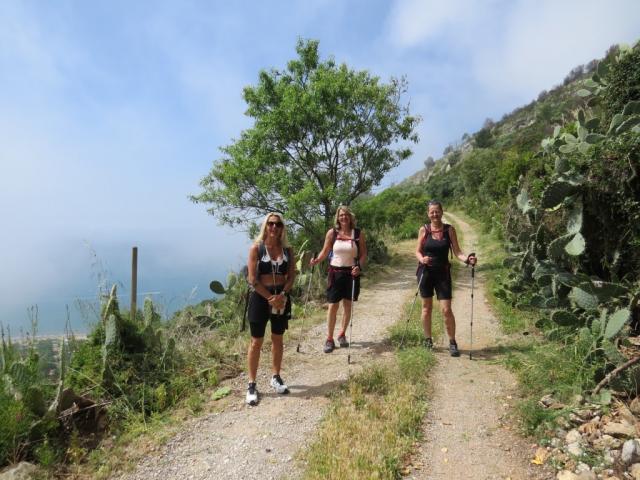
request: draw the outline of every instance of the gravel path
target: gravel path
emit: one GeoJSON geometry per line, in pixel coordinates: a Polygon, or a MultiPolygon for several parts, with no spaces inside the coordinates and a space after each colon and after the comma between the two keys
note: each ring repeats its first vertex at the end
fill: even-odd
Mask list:
{"type": "MultiPolygon", "coordinates": [[[[483,480],[493,479],[512,480],[553,478],[553,474],[529,463],[535,452],[536,447],[515,433],[508,417],[512,406],[516,399],[516,379],[497,360],[495,348],[504,337],[485,299],[483,275],[476,271],[473,306],[473,342],[472,361],[469,357],[471,308],[471,270],[464,269],[455,281],[453,306],[457,329],[456,336],[462,356],[456,359],[449,355],[446,333],[435,349],[437,363],[430,378],[432,391],[431,404],[424,427],[424,441],[412,462],[417,467],[408,478],[415,479],[472,479],[483,480]]],[[[476,246],[476,234],[461,218],[447,214],[463,234],[465,244],[463,252],[475,251],[482,263],[482,254],[476,246]]]]}
{"type": "MultiPolygon", "coordinates": [[[[296,350],[298,331],[288,332],[285,350],[283,377],[291,389],[291,395],[277,396],[268,389],[270,352],[264,348],[258,380],[262,400],[256,408],[244,405],[246,377],[242,375],[228,383],[234,389],[223,410],[187,421],[181,431],[164,445],[143,458],[131,471],[113,478],[132,480],[169,479],[266,479],[301,478],[303,466],[296,456],[313,438],[314,432],[329,402],[327,394],[363,366],[375,360],[393,354],[383,341],[388,327],[400,319],[402,307],[415,293],[415,263],[413,256],[414,242],[403,242],[400,247],[404,262],[388,275],[388,280],[364,288],[354,311],[351,356],[351,365],[347,364],[347,349],[339,349],[328,355],[321,352],[326,329],[323,323],[309,330],[298,354],[296,350]]],[[[515,380],[494,358],[493,349],[500,337],[499,329],[484,300],[483,275],[476,275],[474,313],[474,360],[469,360],[470,277],[464,270],[454,285],[454,309],[458,325],[458,341],[464,356],[456,359],[449,357],[443,342],[436,346],[437,365],[432,373],[432,399],[429,413],[424,426],[425,440],[412,457],[410,479],[538,479],[551,477],[529,463],[534,449],[511,430],[506,415],[515,397],[515,380]]],[[[462,220],[449,215],[455,220],[468,246],[475,243],[474,233],[462,220]]]]}
{"type": "Polygon", "coordinates": [[[347,364],[347,349],[338,349],[330,354],[323,354],[322,349],[326,333],[325,322],[308,331],[299,353],[296,352],[299,329],[287,333],[282,376],[292,391],[288,396],[276,395],[268,386],[270,375],[270,351],[263,347],[258,382],[261,400],[257,407],[244,406],[246,375],[229,382],[233,389],[233,396],[223,411],[188,421],[181,432],[152,454],[144,457],[134,470],[114,478],[131,480],[170,479],[265,479],[300,478],[303,465],[296,461],[296,453],[310,441],[329,401],[327,394],[354,373],[373,360],[391,354],[390,350],[382,341],[385,337],[387,328],[400,318],[403,305],[414,292],[415,266],[410,255],[413,244],[405,243],[401,252],[404,262],[386,277],[391,280],[379,282],[369,287],[364,286],[353,313],[351,364],[347,364]]]}

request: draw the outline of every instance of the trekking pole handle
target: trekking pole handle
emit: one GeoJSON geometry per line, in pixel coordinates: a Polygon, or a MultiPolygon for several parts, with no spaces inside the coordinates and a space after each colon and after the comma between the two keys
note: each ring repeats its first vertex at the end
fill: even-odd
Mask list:
{"type": "MultiPolygon", "coordinates": [[[[471,252],[467,257],[467,258],[464,263],[465,263],[468,267],[471,263],[470,259],[473,257],[474,259],[476,256],[475,252],[471,252]]],[[[473,267],[476,265],[471,265],[473,269],[473,267]]]]}

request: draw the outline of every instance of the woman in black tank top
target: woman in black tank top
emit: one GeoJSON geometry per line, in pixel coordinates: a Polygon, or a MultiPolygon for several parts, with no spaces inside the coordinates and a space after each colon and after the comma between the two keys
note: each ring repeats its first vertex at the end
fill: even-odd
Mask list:
{"type": "Polygon", "coordinates": [[[249,383],[246,396],[246,403],[255,406],[258,402],[258,393],[256,385],[256,379],[261,349],[267,324],[271,323],[272,355],[272,376],[270,384],[277,394],[285,394],[290,392],[280,375],[283,353],[283,335],[288,326],[291,309],[289,294],[293,286],[295,277],[295,259],[287,241],[286,227],[283,216],[278,213],[269,213],[264,220],[259,234],[249,251],[248,268],[248,282],[254,288],[249,298],[248,313],[251,337],[247,358],[249,383]]]}
{"type": "Polygon", "coordinates": [[[431,201],[428,205],[428,216],[431,224],[426,224],[420,228],[418,242],[415,255],[419,263],[417,274],[422,302],[422,312],[421,316],[425,338],[425,346],[430,349],[433,347],[431,318],[433,305],[433,295],[435,290],[445,321],[446,328],[450,343],[449,348],[451,356],[460,356],[455,336],[455,318],[451,307],[452,297],[452,287],[449,258],[450,253],[463,262],[475,265],[477,260],[474,254],[466,255],[462,252],[458,243],[455,227],[442,222],[443,210],[441,202],[431,201]]]}

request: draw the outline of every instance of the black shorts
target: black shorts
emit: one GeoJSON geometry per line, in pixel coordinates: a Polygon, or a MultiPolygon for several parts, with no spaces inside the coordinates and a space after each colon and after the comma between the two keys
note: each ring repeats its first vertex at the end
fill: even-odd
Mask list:
{"type": "Polygon", "coordinates": [[[353,300],[357,302],[360,289],[360,277],[352,277],[351,273],[352,267],[340,267],[338,268],[330,268],[328,276],[328,287],[326,291],[328,303],[337,303],[343,299],[351,300],[353,294],[353,300]]]}
{"type": "Polygon", "coordinates": [[[420,294],[422,298],[432,298],[435,290],[438,300],[445,300],[452,299],[452,283],[450,271],[450,265],[442,267],[433,267],[419,266],[416,274],[419,282],[422,276],[422,281],[419,286],[420,294]],[[424,270],[424,276],[422,273],[424,270]]]}
{"type": "MultiPolygon", "coordinates": [[[[291,317],[291,300],[288,294],[284,313],[280,315],[271,313],[271,309],[267,300],[256,292],[254,290],[249,297],[248,316],[251,336],[255,338],[264,338],[267,322],[271,321],[271,333],[277,335],[283,335],[288,328],[288,322],[291,317]]],[[[282,290],[282,286],[277,287],[267,287],[274,295],[282,290]]]]}

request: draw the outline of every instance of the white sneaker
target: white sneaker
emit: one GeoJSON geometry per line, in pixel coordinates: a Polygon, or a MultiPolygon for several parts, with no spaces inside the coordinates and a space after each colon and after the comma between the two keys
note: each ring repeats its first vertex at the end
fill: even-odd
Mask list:
{"type": "Polygon", "coordinates": [[[283,381],[280,375],[273,375],[270,384],[273,388],[277,394],[288,394],[289,390],[287,386],[283,381]]]}
{"type": "Polygon", "coordinates": [[[257,405],[258,401],[258,393],[255,382],[250,382],[252,383],[249,383],[246,395],[246,403],[249,405],[253,406],[257,405]]]}

